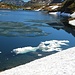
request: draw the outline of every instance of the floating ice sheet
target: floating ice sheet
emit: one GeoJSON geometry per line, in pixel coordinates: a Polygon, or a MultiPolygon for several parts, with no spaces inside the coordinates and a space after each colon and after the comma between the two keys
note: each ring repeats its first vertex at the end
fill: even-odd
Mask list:
{"type": "Polygon", "coordinates": [[[17,54],[21,54],[33,51],[40,50],[45,52],[56,51],[62,51],[61,45],[62,46],[63,45],[67,46],[69,44],[66,44],[70,42],[67,40],[62,40],[60,41],[56,40],[53,40],[49,41],[42,42],[36,47],[31,47],[31,46],[20,48],[13,49],[12,53],[13,52],[17,54]]]}

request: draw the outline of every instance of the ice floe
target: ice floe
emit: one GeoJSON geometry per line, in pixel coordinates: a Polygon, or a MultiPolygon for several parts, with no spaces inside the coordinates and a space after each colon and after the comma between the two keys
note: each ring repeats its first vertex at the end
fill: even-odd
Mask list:
{"type": "Polygon", "coordinates": [[[64,45],[65,45],[65,46],[69,44],[66,44],[70,42],[67,40],[60,40],[62,41],[56,40],[53,40],[49,41],[42,42],[36,47],[31,47],[31,46],[20,48],[13,49],[12,53],[13,52],[17,54],[21,54],[33,51],[40,50],[45,52],[56,51],[61,51],[62,50],[61,46],[64,45]]]}
{"type": "Polygon", "coordinates": [[[0,50],[0,55],[2,53],[0,50]]]}
{"type": "Polygon", "coordinates": [[[35,51],[39,48],[35,47],[27,46],[29,47],[26,47],[14,49],[13,50],[12,52],[15,52],[17,54],[21,54],[26,53],[31,51],[35,51]]]}
{"type": "Polygon", "coordinates": [[[71,48],[65,50],[52,55],[47,56],[40,59],[38,59],[29,63],[22,65],[16,67],[8,70],[6,70],[2,72],[0,72],[0,75],[75,75],[75,47],[71,48]]]}

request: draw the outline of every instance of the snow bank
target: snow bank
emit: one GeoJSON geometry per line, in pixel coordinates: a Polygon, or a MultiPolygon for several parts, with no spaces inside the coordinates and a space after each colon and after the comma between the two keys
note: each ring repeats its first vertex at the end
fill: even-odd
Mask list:
{"type": "Polygon", "coordinates": [[[75,26],[75,20],[71,20],[70,22],[69,20],[69,24],[72,24],[70,25],[75,26]]]}
{"type": "Polygon", "coordinates": [[[66,50],[59,52],[55,54],[51,55],[45,57],[31,62],[24,65],[19,66],[5,71],[1,72],[0,75],[75,75],[75,47],[71,48],[70,48],[66,50]]]}
{"type": "Polygon", "coordinates": [[[26,53],[32,51],[41,50],[45,52],[54,51],[61,51],[62,50],[61,46],[64,45],[66,46],[68,44],[65,44],[70,42],[66,40],[57,41],[59,40],[53,40],[49,41],[42,42],[36,47],[32,47],[30,46],[21,48],[13,49],[12,53],[13,52],[17,54],[21,54],[26,53]]]}

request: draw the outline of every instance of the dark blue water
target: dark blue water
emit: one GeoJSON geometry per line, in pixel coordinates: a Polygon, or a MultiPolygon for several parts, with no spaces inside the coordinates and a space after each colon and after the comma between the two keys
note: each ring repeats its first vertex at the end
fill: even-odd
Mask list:
{"type": "Polygon", "coordinates": [[[43,12],[27,11],[18,11],[4,10],[0,10],[0,53],[1,51],[0,56],[0,71],[5,70],[9,68],[13,68],[12,67],[27,63],[38,58],[51,54],[52,54],[57,52],[44,52],[40,51],[40,53],[39,51],[26,53],[25,54],[17,55],[15,53],[11,53],[12,50],[16,48],[31,46],[35,46],[35,47],[39,45],[41,41],[42,42],[52,40],[68,40],[69,42],[68,46],[63,46],[63,49],[68,49],[66,48],[74,47],[75,45],[75,28],[70,26],[67,23],[66,25],[61,22],[60,20],[64,20],[64,18],[57,16],[48,15],[48,14],[43,12]],[[40,54],[41,52],[42,56],[38,56],[39,52],[40,54]]]}

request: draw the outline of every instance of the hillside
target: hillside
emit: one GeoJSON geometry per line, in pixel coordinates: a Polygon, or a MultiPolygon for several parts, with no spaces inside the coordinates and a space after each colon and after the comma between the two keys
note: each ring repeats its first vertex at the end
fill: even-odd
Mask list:
{"type": "Polygon", "coordinates": [[[65,12],[72,13],[75,11],[75,0],[65,0],[62,4],[62,6],[60,10],[61,12],[65,12]]]}
{"type": "Polygon", "coordinates": [[[17,6],[22,6],[26,3],[22,0],[1,0],[2,3],[11,4],[17,6]]]}
{"type": "Polygon", "coordinates": [[[19,7],[11,4],[1,3],[0,4],[0,9],[11,9],[15,10],[19,8],[19,7]]]}

